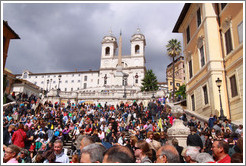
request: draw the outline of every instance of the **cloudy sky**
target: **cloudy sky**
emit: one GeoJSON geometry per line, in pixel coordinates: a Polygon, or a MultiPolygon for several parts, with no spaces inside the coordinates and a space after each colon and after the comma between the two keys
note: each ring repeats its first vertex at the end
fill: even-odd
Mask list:
{"type": "Polygon", "coordinates": [[[115,37],[119,38],[120,29],[122,32],[122,40],[123,42],[122,55],[130,55],[130,40],[132,35],[137,32],[138,26],[146,38],[146,68],[153,70],[160,82],[166,82],[166,66],[171,62],[171,58],[167,56],[166,46],[169,39],[176,38],[182,42],[182,34],[171,33],[185,3],[178,3],[156,2],[158,3],[142,2],[129,3],[123,2],[109,3],[3,3],[3,19],[8,22],[11,28],[20,36],[21,40],[12,40],[10,44],[6,66],[9,69],[15,74],[19,74],[27,69],[34,73],[53,72],[63,72],[79,70],[80,71],[95,70],[99,70],[100,66],[101,48],[101,42],[104,36],[109,34],[109,30],[111,29],[115,37]]]}

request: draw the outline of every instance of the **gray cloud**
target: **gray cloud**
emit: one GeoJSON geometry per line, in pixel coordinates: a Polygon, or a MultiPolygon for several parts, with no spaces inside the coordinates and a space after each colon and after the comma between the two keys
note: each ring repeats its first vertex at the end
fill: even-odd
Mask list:
{"type": "Polygon", "coordinates": [[[3,17],[21,38],[21,40],[12,40],[10,45],[6,67],[16,73],[22,73],[23,70],[27,69],[34,73],[45,72],[73,71],[76,69],[85,71],[90,69],[95,70],[99,70],[100,66],[101,48],[101,42],[104,36],[108,34],[111,27],[114,35],[118,38],[121,29],[123,36],[123,49],[122,51],[124,55],[130,55],[130,41],[131,37],[136,31],[138,26],[146,38],[146,65],[147,69],[152,69],[157,76],[159,81],[166,81],[166,67],[172,60],[166,55],[166,45],[169,39],[176,38],[182,42],[182,34],[173,34],[172,30],[176,22],[184,4],[176,3],[82,3],[3,3],[3,17]]]}

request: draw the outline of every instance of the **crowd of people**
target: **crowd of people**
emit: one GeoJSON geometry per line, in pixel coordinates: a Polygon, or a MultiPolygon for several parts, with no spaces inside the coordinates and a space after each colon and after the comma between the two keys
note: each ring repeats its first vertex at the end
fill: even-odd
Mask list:
{"type": "Polygon", "coordinates": [[[165,104],[166,100],[161,99],[150,101],[146,107],[141,103],[134,102],[130,103],[124,103],[122,102],[115,106],[106,103],[102,106],[100,103],[96,104],[86,104],[84,103],[76,104],[68,102],[66,105],[58,102],[54,103],[47,101],[43,104],[39,102],[39,98],[33,95],[30,96],[24,95],[18,97],[15,105],[10,105],[3,110],[3,149],[4,155],[3,159],[5,163],[98,163],[114,163],[118,162],[123,163],[175,163],[243,163],[243,126],[241,125],[234,127],[228,118],[222,122],[218,119],[216,115],[211,115],[208,121],[203,123],[199,121],[194,117],[188,119],[185,113],[179,118],[190,128],[191,132],[187,137],[187,147],[180,146],[177,139],[170,140],[167,134],[167,130],[173,125],[175,118],[172,114],[170,108],[165,104]],[[64,144],[69,141],[73,144],[68,148],[64,148],[64,144]],[[73,156],[70,161],[68,155],[73,156]],[[34,106],[38,103],[37,107],[34,106]]]}

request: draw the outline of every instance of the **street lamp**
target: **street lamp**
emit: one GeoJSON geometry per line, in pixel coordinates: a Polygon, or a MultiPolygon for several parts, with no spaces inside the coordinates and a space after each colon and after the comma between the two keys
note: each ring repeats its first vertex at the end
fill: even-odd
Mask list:
{"type": "Polygon", "coordinates": [[[45,97],[47,97],[48,89],[49,80],[47,80],[47,85],[45,95],[45,97]]]}
{"type": "Polygon", "coordinates": [[[220,115],[219,119],[223,121],[227,118],[225,117],[223,112],[222,105],[221,97],[220,88],[222,84],[222,80],[221,80],[218,78],[217,77],[216,84],[218,88],[220,101],[220,115]]]}
{"type": "Polygon", "coordinates": [[[59,96],[60,88],[60,83],[61,75],[59,75],[58,78],[59,79],[58,83],[57,96],[57,97],[61,97],[59,96]]]}

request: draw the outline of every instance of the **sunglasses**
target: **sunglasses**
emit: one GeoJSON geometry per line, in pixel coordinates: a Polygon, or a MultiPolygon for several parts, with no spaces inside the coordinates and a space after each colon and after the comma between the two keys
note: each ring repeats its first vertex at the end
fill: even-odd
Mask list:
{"type": "Polygon", "coordinates": [[[135,147],[134,150],[141,149],[139,147],[135,147]]]}

